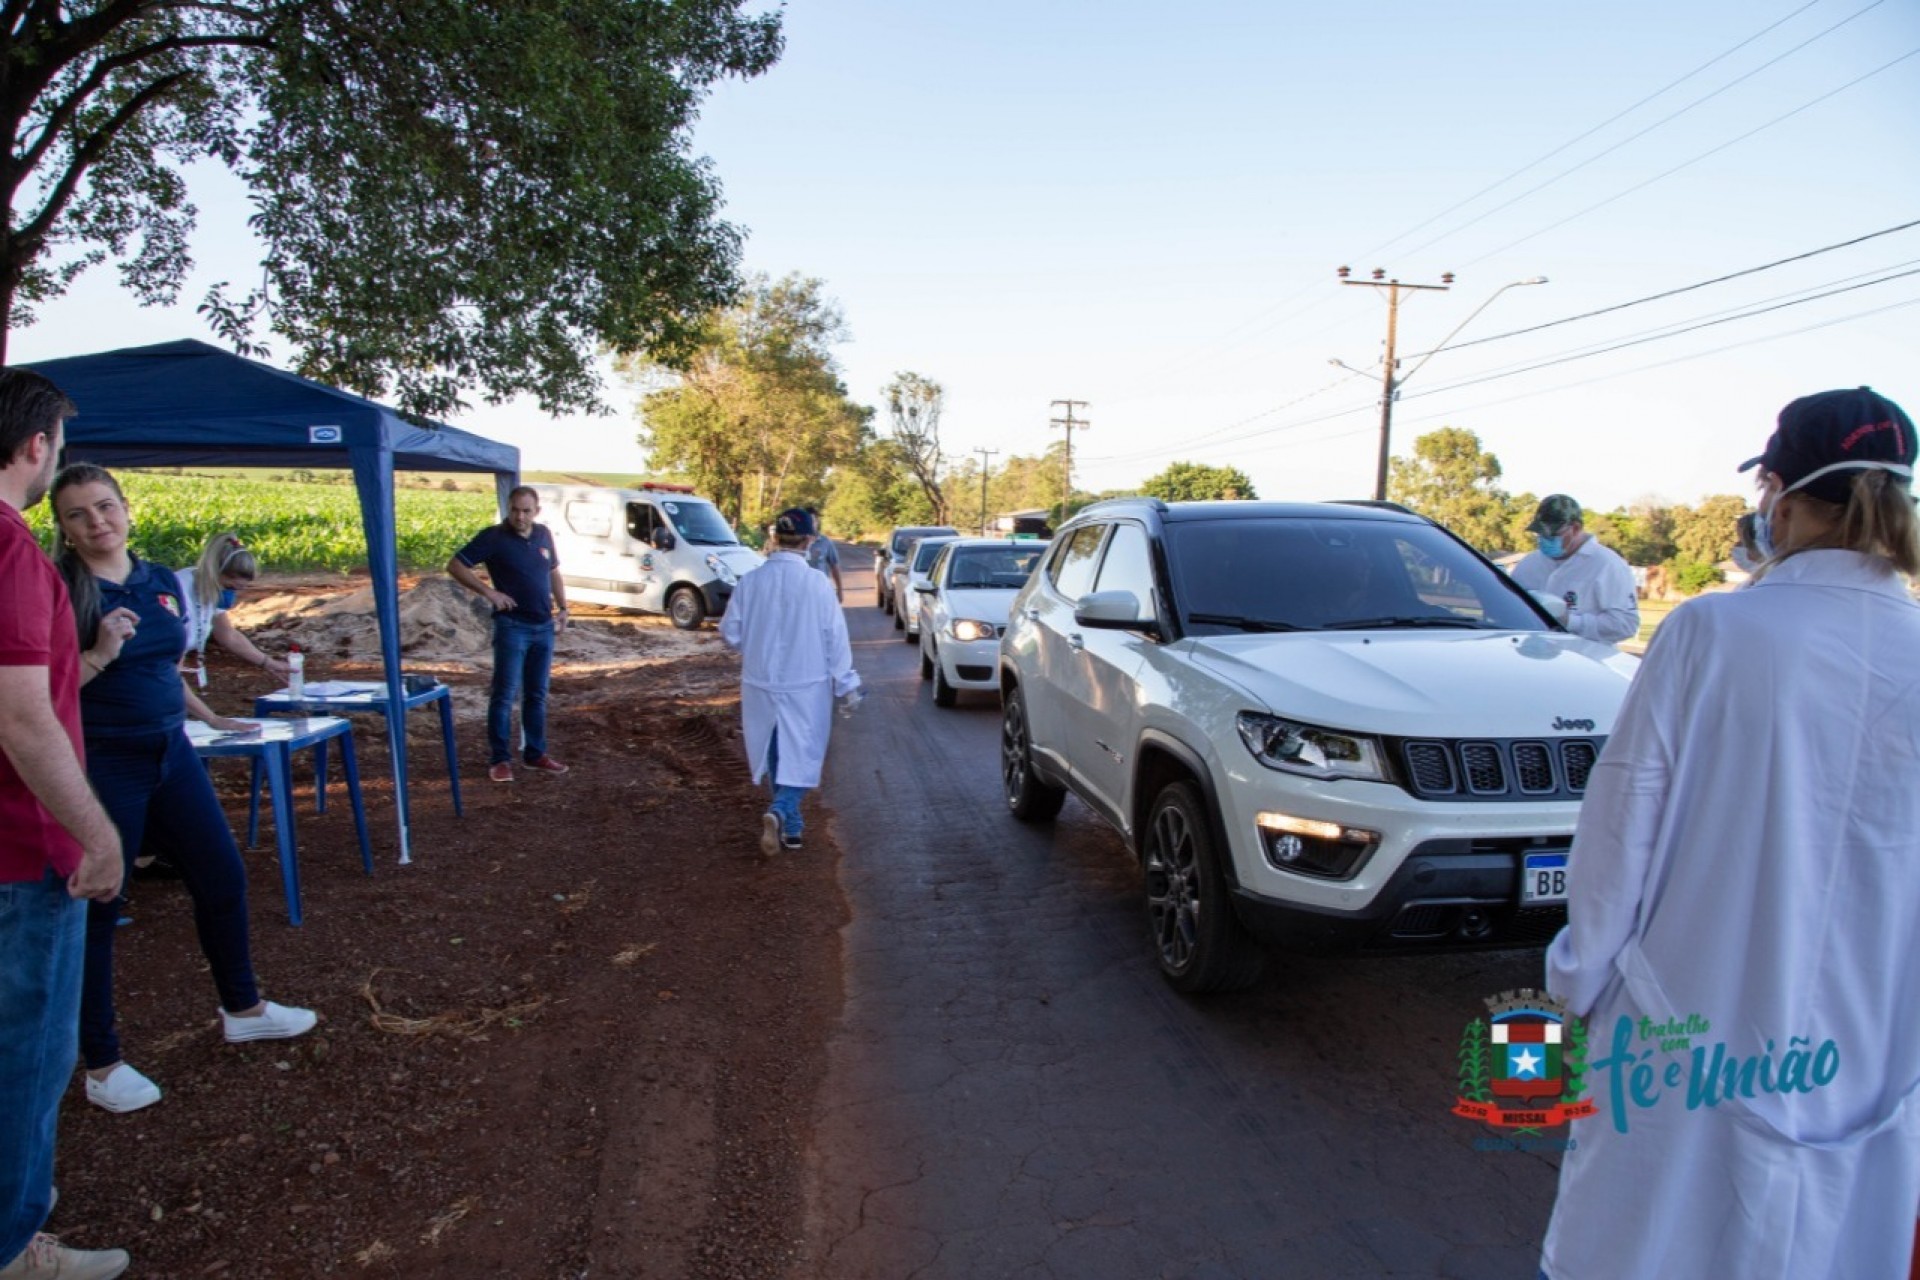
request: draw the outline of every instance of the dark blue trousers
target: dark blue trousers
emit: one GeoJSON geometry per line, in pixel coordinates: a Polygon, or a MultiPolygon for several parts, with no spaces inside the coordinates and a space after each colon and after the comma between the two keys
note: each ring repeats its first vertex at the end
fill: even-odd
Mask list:
{"type": "MultiPolygon", "coordinates": [[[[87,738],[87,770],[99,799],[118,830],[128,868],[143,846],[175,864],[191,897],[200,946],[208,962],[222,1007],[233,1014],[253,1007],[260,999],[251,960],[244,867],[229,825],[206,771],[181,729],[122,738],[87,738]]],[[[113,949],[118,912],[114,904],[88,903],[80,1036],[82,1057],[89,1070],[121,1061],[113,1000],[113,949]]]]}

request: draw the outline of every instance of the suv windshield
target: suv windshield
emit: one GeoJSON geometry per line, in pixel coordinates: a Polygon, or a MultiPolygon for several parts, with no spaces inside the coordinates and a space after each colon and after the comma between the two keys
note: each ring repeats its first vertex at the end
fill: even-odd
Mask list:
{"type": "Polygon", "coordinates": [[[661,505],[684,539],[693,544],[714,546],[737,545],[738,541],[733,531],[715,507],[703,502],[663,501],[661,505]]]}
{"type": "Polygon", "coordinates": [[[954,529],[947,527],[904,527],[894,531],[890,541],[890,554],[895,557],[901,556],[912,542],[918,539],[939,535],[954,536],[958,532],[954,529]]]}
{"type": "Polygon", "coordinates": [[[1018,589],[1025,584],[1034,566],[1046,549],[1047,543],[1036,542],[1015,546],[961,548],[956,550],[947,573],[947,587],[954,590],[989,589],[1018,589]]]}
{"type": "Polygon", "coordinates": [[[916,544],[915,554],[911,566],[913,572],[924,574],[931,566],[933,561],[945,545],[946,539],[931,538],[922,540],[916,544]]]}
{"type": "Polygon", "coordinates": [[[1205,635],[1260,631],[1446,628],[1545,631],[1549,628],[1512,583],[1431,525],[1382,520],[1311,517],[1274,517],[1169,523],[1165,537],[1176,600],[1191,633],[1205,635]]]}

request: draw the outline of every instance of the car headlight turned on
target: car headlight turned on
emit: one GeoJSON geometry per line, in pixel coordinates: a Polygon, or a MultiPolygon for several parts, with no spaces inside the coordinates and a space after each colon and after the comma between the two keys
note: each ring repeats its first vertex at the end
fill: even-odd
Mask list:
{"type": "Polygon", "coordinates": [[[1244,711],[1237,716],[1236,725],[1241,738],[1252,754],[1266,767],[1318,778],[1352,778],[1379,781],[1387,781],[1380,747],[1372,738],[1325,729],[1258,712],[1244,711]]]}
{"type": "Polygon", "coordinates": [[[721,557],[714,553],[708,553],[705,558],[706,565],[715,575],[719,580],[729,585],[736,585],[738,581],[738,576],[734,571],[721,557]]]}
{"type": "Polygon", "coordinates": [[[1261,812],[1255,816],[1262,850],[1268,863],[1276,869],[1329,878],[1347,878],[1353,874],[1380,842],[1380,832],[1275,812],[1261,812]]]}
{"type": "Polygon", "coordinates": [[[963,619],[952,622],[951,631],[954,638],[960,641],[974,641],[994,638],[994,628],[992,624],[969,619],[963,619]]]}

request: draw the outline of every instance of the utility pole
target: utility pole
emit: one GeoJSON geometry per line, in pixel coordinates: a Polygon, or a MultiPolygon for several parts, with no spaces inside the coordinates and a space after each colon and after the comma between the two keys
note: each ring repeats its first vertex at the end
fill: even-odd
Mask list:
{"type": "Polygon", "coordinates": [[[1074,414],[1075,407],[1085,409],[1089,402],[1068,399],[1051,401],[1052,407],[1065,407],[1065,417],[1051,419],[1051,426],[1066,429],[1065,472],[1060,524],[1067,520],[1072,490],[1071,474],[1072,438],[1075,429],[1086,430],[1091,424],[1083,419],[1075,419],[1074,414]]]}
{"type": "Polygon", "coordinates": [[[987,520],[987,504],[990,457],[998,454],[999,450],[976,447],[973,452],[982,456],[980,516],[980,530],[982,537],[988,534],[987,520]]]}
{"type": "Polygon", "coordinates": [[[1349,280],[1350,268],[1343,266],[1336,271],[1343,284],[1372,286],[1386,289],[1389,312],[1383,367],[1379,443],[1374,499],[1384,501],[1387,497],[1392,409],[1398,393],[1396,349],[1398,307],[1403,291],[1447,291],[1455,277],[1451,272],[1442,273],[1440,285],[1415,284],[1386,279],[1385,269],[1374,268],[1370,280],[1349,280]]]}

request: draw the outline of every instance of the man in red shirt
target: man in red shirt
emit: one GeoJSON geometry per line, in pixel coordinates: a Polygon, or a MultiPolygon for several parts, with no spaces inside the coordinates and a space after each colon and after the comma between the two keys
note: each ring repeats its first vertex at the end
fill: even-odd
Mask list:
{"type": "Polygon", "coordinates": [[[23,1276],[103,1280],[120,1275],[130,1261],[126,1252],[71,1250],[40,1230],[51,1209],[53,1152],[58,1108],[76,1061],[86,899],[111,900],[124,873],[119,835],[90,788],[82,760],[77,634],[67,590],[19,513],[46,495],[74,405],[49,380],[21,369],[0,369],[0,828],[7,836],[0,844],[0,1153],[0,1280],[23,1276]]]}

